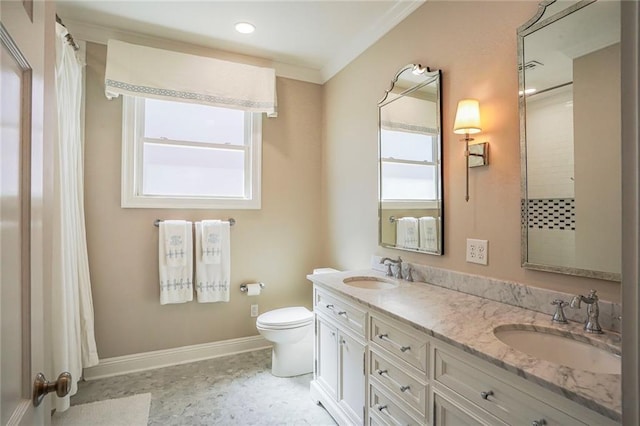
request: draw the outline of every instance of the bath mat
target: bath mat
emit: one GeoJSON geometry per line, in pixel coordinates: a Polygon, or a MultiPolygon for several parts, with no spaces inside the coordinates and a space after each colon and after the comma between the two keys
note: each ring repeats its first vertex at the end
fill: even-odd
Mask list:
{"type": "Polygon", "coordinates": [[[89,425],[96,426],[146,426],[148,421],[151,397],[151,393],[145,393],[123,398],[113,399],[78,405],[70,407],[66,412],[56,413],[52,416],[52,426],[85,426],[89,425]]]}

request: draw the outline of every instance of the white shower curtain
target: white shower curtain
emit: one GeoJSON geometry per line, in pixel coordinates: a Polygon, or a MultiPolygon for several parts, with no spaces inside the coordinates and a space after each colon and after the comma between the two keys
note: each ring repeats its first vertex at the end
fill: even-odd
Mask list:
{"type": "MultiPolygon", "coordinates": [[[[51,326],[53,371],[56,375],[64,371],[70,372],[73,378],[71,396],[77,392],[77,382],[82,374],[82,368],[98,364],[98,358],[94,334],[94,318],[88,263],[84,214],[83,185],[83,149],[81,111],[82,89],[82,64],[65,38],[67,31],[63,26],[56,24],[56,65],[55,74],[58,126],[58,135],[55,152],[55,183],[54,212],[52,302],[51,311],[52,317],[51,326]]],[[[54,398],[54,408],[62,412],[69,407],[69,396],[62,398],[54,398]]]]}

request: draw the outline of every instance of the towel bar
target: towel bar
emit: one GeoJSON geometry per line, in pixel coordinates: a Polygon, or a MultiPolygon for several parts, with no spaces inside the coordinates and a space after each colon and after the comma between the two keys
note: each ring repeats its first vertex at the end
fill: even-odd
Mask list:
{"type": "MultiPolygon", "coordinates": [[[[227,221],[229,222],[230,226],[234,226],[236,224],[236,220],[233,218],[229,218],[227,221]]],[[[159,227],[159,224],[164,221],[161,219],[156,219],[153,224],[155,227],[159,227]]]]}
{"type": "MultiPolygon", "coordinates": [[[[240,287],[240,291],[242,292],[246,292],[248,291],[247,284],[241,284],[240,287]]],[[[264,283],[260,282],[257,283],[259,284],[261,289],[264,289],[265,285],[264,283]]]]}

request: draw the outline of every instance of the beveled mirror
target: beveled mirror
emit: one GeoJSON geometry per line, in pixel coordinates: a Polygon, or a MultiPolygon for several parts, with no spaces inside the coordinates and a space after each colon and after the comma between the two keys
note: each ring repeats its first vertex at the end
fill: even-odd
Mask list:
{"type": "Polygon", "coordinates": [[[441,74],[439,70],[432,71],[418,64],[409,64],[398,71],[378,105],[379,115],[379,242],[381,246],[437,255],[443,254],[443,216],[441,144],[441,74]]]}
{"type": "Polygon", "coordinates": [[[518,43],[522,216],[522,266],[527,268],[615,281],[621,279],[621,143],[620,58],[620,1],[584,0],[580,1],[543,1],[533,18],[518,29],[518,43]]]}

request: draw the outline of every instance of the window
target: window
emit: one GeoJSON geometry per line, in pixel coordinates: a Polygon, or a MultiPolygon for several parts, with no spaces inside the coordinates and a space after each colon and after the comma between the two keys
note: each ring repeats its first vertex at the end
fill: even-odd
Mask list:
{"type": "Polygon", "coordinates": [[[437,184],[437,135],[381,129],[381,201],[414,201],[437,200],[438,189],[437,184]]]}
{"type": "Polygon", "coordinates": [[[122,207],[171,208],[249,209],[260,209],[261,141],[261,114],[204,105],[124,96],[123,115],[123,152],[122,207]]]}

